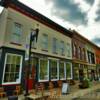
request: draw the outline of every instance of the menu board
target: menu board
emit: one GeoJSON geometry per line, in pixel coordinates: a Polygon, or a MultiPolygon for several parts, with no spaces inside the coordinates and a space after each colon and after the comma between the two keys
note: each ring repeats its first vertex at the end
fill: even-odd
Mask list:
{"type": "Polygon", "coordinates": [[[62,88],[62,94],[66,94],[70,92],[70,88],[68,83],[63,83],[62,88]]]}

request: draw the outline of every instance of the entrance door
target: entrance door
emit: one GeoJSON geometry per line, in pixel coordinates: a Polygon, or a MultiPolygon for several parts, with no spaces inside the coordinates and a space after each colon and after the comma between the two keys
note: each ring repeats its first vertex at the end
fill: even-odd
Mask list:
{"type": "Polygon", "coordinates": [[[31,90],[35,87],[36,80],[37,76],[36,78],[37,74],[36,76],[37,72],[38,60],[38,58],[31,58],[31,65],[30,70],[28,83],[29,83],[28,89],[31,90]]]}
{"type": "Polygon", "coordinates": [[[95,80],[95,70],[91,70],[91,80],[95,80]]]}
{"type": "Polygon", "coordinates": [[[83,69],[79,69],[79,76],[80,82],[82,82],[84,78],[84,74],[83,69]]]}

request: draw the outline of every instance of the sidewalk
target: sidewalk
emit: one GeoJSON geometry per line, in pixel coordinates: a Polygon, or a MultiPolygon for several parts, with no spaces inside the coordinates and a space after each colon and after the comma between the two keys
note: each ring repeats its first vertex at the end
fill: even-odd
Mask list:
{"type": "MultiPolygon", "coordinates": [[[[87,88],[87,89],[80,89],[78,88],[78,85],[76,85],[71,87],[72,90],[71,90],[71,93],[64,97],[65,99],[62,100],[66,100],[67,99],[67,100],[78,100],[74,98],[78,98],[78,97],[85,97],[86,95],[98,89],[100,89],[100,82],[93,82],[92,85],[90,88],[87,88]]],[[[82,100],[85,100],[85,99],[82,99],[82,100]]],[[[91,96],[91,95],[90,95],[91,96]]],[[[91,97],[90,97],[91,98],[91,97]]]]}
{"type": "MultiPolygon", "coordinates": [[[[62,95],[58,97],[56,94],[52,99],[53,100],[54,97],[54,100],[56,99],[57,100],[78,100],[80,99],[76,99],[74,98],[82,97],[98,89],[100,89],[100,82],[93,82],[92,86],[90,88],[84,89],[79,89],[78,84],[78,83],[72,86],[70,86],[70,93],[66,95],[62,95]]],[[[19,95],[18,98],[18,100],[24,100],[25,99],[24,95],[19,95]]],[[[0,100],[9,100],[6,98],[0,98],[0,100]]],[[[82,100],[84,100],[83,98],[82,100]]]]}

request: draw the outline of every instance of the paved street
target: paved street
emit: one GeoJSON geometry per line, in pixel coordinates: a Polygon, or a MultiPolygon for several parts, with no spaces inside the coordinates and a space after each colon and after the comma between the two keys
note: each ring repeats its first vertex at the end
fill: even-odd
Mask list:
{"type": "MultiPolygon", "coordinates": [[[[52,99],[53,100],[67,100],[65,99],[70,100],[100,100],[100,82],[94,82],[91,87],[92,88],[84,89],[79,89],[78,87],[78,83],[75,85],[71,86],[70,93],[66,95],[62,95],[58,97],[58,96],[55,95],[52,99]]],[[[22,95],[21,94],[18,98],[18,100],[24,100],[24,96],[22,95]]],[[[7,100],[7,98],[3,98],[5,99],[0,99],[1,100],[7,100]]]]}

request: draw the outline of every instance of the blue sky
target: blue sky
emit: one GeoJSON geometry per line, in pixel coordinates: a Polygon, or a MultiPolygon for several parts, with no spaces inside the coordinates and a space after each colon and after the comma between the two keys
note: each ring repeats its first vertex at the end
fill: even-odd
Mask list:
{"type": "MultiPolygon", "coordinates": [[[[82,35],[93,42],[100,46],[100,0],[18,0],[20,1],[37,11],[42,14],[59,24],[68,29],[71,28],[72,30],[74,29],[80,33],[82,35]]],[[[0,9],[1,11],[1,7],[0,9]]]]}

